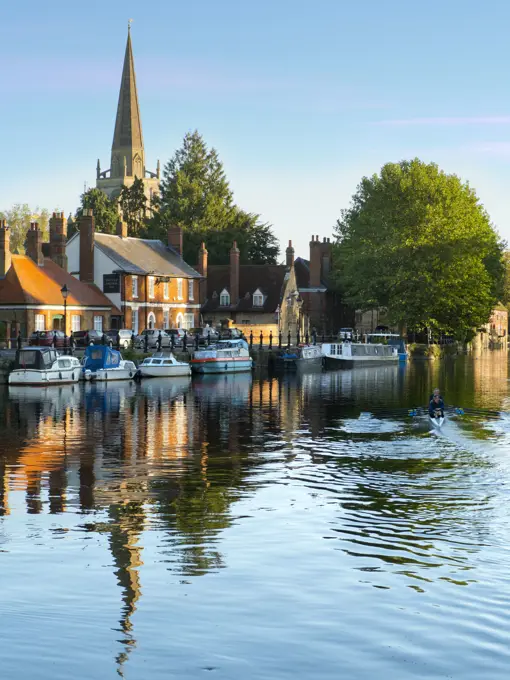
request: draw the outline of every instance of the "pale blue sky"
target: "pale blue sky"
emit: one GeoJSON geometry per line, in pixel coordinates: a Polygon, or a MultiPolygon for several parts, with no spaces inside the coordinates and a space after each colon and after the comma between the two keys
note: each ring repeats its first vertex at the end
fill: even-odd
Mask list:
{"type": "Polygon", "coordinates": [[[273,223],[283,247],[291,237],[299,255],[307,256],[310,235],[330,236],[340,209],[347,206],[361,176],[376,172],[383,163],[418,156],[460,176],[473,184],[501,234],[510,240],[510,80],[508,76],[510,3],[500,0],[430,0],[421,3],[408,0],[256,0],[190,0],[184,3],[165,1],[93,0],[86,2],[20,0],[3,9],[0,25],[0,75],[2,148],[0,210],[17,201],[74,212],[85,182],[93,187],[97,157],[108,168],[128,19],[134,18],[132,33],[148,168],[155,168],[157,157],[164,164],[180,144],[185,133],[196,128],[218,149],[239,205],[273,223]]]}

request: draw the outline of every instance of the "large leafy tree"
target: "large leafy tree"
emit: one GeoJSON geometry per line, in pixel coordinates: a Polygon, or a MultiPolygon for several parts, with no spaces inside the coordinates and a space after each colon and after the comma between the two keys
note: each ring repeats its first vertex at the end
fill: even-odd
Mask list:
{"type": "Polygon", "coordinates": [[[233,241],[237,240],[241,253],[241,261],[250,261],[260,263],[275,263],[278,255],[278,243],[270,225],[261,223],[258,215],[244,212],[234,203],[233,196],[221,162],[215,149],[209,149],[201,135],[196,131],[185,136],[182,146],[165,166],[160,187],[160,195],[156,203],[156,212],[149,227],[149,233],[154,237],[164,238],[169,226],[182,226],[184,233],[184,259],[193,264],[196,260],[201,241],[206,241],[210,264],[222,264],[229,262],[229,252],[233,241]]]}
{"type": "Polygon", "coordinates": [[[17,253],[24,253],[25,247],[26,235],[31,222],[38,222],[42,235],[43,240],[47,241],[49,236],[48,226],[49,220],[49,211],[45,209],[40,210],[37,206],[34,210],[26,203],[24,204],[15,204],[8,209],[0,212],[0,219],[5,219],[11,231],[10,236],[10,243],[11,251],[17,253]]]}
{"type": "Polygon", "coordinates": [[[465,339],[469,337],[473,329],[486,322],[502,291],[503,276],[502,245],[474,191],[456,176],[444,173],[434,164],[427,164],[416,160],[385,164],[379,175],[363,178],[349,208],[343,212],[336,226],[337,242],[334,255],[334,275],[347,303],[364,310],[376,307],[386,307],[393,322],[415,329],[429,328],[465,339]]]}
{"type": "Polygon", "coordinates": [[[77,220],[82,214],[84,209],[92,209],[94,213],[96,230],[100,232],[112,234],[116,233],[116,226],[119,219],[118,205],[116,200],[109,199],[104,192],[96,188],[92,188],[81,195],[81,206],[77,209],[76,214],[77,220]]]}
{"type": "Polygon", "coordinates": [[[123,217],[128,226],[129,235],[138,237],[144,235],[148,205],[142,178],[136,178],[131,187],[123,186],[119,198],[119,202],[123,217]]]}

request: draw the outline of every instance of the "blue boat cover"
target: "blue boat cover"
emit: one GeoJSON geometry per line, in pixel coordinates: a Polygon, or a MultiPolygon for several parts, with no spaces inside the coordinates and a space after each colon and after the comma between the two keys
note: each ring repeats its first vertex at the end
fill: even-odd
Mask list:
{"type": "Polygon", "coordinates": [[[121,355],[118,351],[104,345],[91,345],[86,348],[85,355],[85,361],[83,370],[87,370],[96,371],[101,369],[105,369],[117,367],[120,365],[121,355]]]}

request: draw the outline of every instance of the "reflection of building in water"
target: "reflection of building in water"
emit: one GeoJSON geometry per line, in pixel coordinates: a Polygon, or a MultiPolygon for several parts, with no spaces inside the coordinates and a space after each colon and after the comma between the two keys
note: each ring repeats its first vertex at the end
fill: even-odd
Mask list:
{"type": "Polygon", "coordinates": [[[479,352],[471,362],[465,364],[469,369],[472,365],[473,375],[472,384],[477,406],[489,408],[501,408],[504,400],[508,397],[508,353],[505,351],[497,351],[493,352],[479,352]]]}

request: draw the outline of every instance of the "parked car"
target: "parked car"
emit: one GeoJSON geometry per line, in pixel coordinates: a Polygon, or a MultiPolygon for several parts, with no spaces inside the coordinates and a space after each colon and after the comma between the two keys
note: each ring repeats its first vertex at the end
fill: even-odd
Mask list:
{"type": "Polygon", "coordinates": [[[76,347],[85,347],[91,344],[97,345],[102,344],[103,333],[92,329],[90,330],[86,330],[74,331],[73,336],[76,347]]]}
{"type": "Polygon", "coordinates": [[[124,349],[128,349],[131,344],[132,330],[126,329],[112,330],[106,331],[105,335],[115,348],[116,346],[117,348],[118,336],[120,336],[120,347],[124,349]]]}
{"type": "MultiPolygon", "coordinates": [[[[173,346],[178,347],[182,346],[185,333],[185,329],[180,328],[176,329],[165,329],[165,331],[170,338],[173,336],[173,346]]],[[[188,335],[188,332],[186,332],[187,337],[189,342],[190,340],[188,335]]]]}
{"type": "Polygon", "coordinates": [[[167,332],[162,329],[145,329],[143,332],[135,337],[135,346],[144,350],[146,341],[145,339],[147,336],[147,345],[148,349],[153,349],[157,347],[159,335],[161,332],[162,347],[171,347],[171,339],[167,332]]]}
{"type": "Polygon", "coordinates": [[[29,339],[29,346],[43,346],[47,347],[54,346],[54,339],[56,338],[55,347],[65,347],[65,336],[63,331],[56,330],[54,331],[49,331],[36,331],[32,333],[29,339]]]}
{"type": "Polygon", "coordinates": [[[226,340],[241,339],[245,336],[242,331],[236,328],[228,328],[230,329],[225,329],[221,331],[220,336],[221,339],[226,340]]]}
{"type": "Polygon", "coordinates": [[[213,328],[209,327],[203,328],[193,328],[188,331],[188,336],[193,339],[193,342],[196,342],[196,337],[198,336],[200,345],[206,345],[209,338],[209,343],[216,342],[220,337],[219,333],[213,328]]]}

